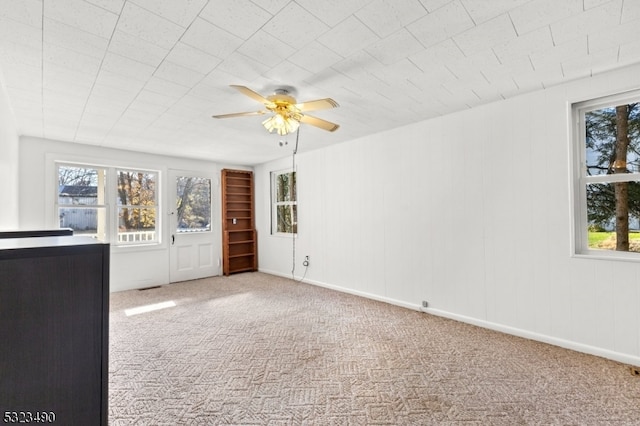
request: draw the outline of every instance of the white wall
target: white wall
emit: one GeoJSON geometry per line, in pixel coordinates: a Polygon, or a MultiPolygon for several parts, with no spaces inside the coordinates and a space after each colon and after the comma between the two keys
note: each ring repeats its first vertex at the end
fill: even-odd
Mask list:
{"type": "MultiPolygon", "coordinates": [[[[640,65],[420,123],[297,156],[299,211],[296,277],[303,275],[302,257],[309,254],[311,260],[305,281],[418,309],[423,299],[429,303],[428,312],[626,362],[640,366],[640,263],[571,257],[571,199],[569,179],[569,110],[573,102],[640,87],[640,65]]],[[[256,167],[256,189],[260,270],[291,277],[292,239],[269,235],[269,172],[290,167],[289,158],[256,167]]]]}
{"type": "MultiPolygon", "coordinates": [[[[168,212],[168,204],[172,199],[168,193],[168,169],[210,173],[218,178],[217,186],[213,188],[212,229],[221,230],[220,213],[219,178],[222,167],[242,168],[205,161],[156,155],[28,137],[20,138],[19,160],[20,228],[27,229],[57,227],[57,216],[54,208],[57,186],[55,161],[77,162],[97,165],[146,168],[160,171],[160,200],[161,212],[168,212]]],[[[129,247],[111,247],[110,291],[118,291],[167,284],[169,280],[169,238],[165,237],[160,245],[129,247]]],[[[169,220],[163,220],[161,232],[164,236],[169,236],[169,220]]],[[[221,248],[221,232],[214,232],[213,237],[217,239],[217,245],[221,248]]]]}
{"type": "Polygon", "coordinates": [[[5,90],[0,79],[0,181],[4,185],[0,185],[0,198],[2,201],[2,207],[0,210],[0,230],[10,230],[17,229],[19,213],[18,208],[18,188],[17,184],[18,178],[18,134],[5,90]]]}

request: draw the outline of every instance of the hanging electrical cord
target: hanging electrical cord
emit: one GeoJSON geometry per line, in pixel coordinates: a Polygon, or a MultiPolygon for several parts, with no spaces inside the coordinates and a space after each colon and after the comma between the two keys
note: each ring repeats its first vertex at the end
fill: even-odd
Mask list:
{"type": "MultiPolygon", "coordinates": [[[[305,268],[303,275],[298,281],[295,277],[296,261],[296,245],[297,231],[292,234],[292,280],[296,282],[302,282],[305,278],[308,270],[309,264],[308,256],[304,259],[303,265],[305,268]]],[[[292,171],[296,176],[296,204],[297,202],[297,184],[296,161],[296,156],[298,148],[299,137],[300,127],[297,128],[296,135],[296,140],[295,145],[292,156],[292,171]]],[[[296,218],[297,220],[297,213],[296,218]]],[[[297,229],[297,222],[296,227],[297,229]]]]}
{"type": "MultiPolygon", "coordinates": [[[[296,163],[296,153],[297,155],[299,137],[300,127],[297,128],[296,134],[296,138],[295,145],[292,156],[292,177],[296,175],[296,183],[295,181],[296,189],[296,204],[297,202],[297,186],[296,163]]],[[[292,278],[295,282],[296,252],[296,246],[297,226],[296,222],[296,232],[292,232],[292,278]]],[[[297,218],[297,209],[296,211],[296,220],[297,218]]],[[[305,273],[306,276],[306,270],[305,273]]]]}
{"type": "Polygon", "coordinates": [[[294,280],[295,282],[299,283],[303,281],[305,279],[308,268],[308,262],[306,262],[305,269],[303,275],[299,280],[295,280],[295,277],[294,280]]]}

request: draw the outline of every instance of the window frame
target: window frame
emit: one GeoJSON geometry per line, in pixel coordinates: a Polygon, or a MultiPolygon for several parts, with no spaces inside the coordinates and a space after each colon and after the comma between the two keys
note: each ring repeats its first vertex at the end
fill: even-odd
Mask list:
{"type": "Polygon", "coordinates": [[[297,173],[294,168],[282,169],[284,170],[273,171],[270,173],[271,189],[270,199],[271,209],[271,235],[278,236],[297,236],[298,232],[298,213],[297,208],[298,204],[297,195],[297,173]],[[285,174],[292,174],[294,176],[294,188],[295,199],[287,201],[277,201],[277,177],[285,174]],[[292,224],[293,232],[284,232],[278,231],[278,207],[282,206],[291,206],[291,211],[294,212],[292,219],[292,224]]]}
{"type": "Polygon", "coordinates": [[[572,256],[599,259],[633,261],[640,262],[640,253],[590,248],[588,240],[588,225],[587,185],[597,183],[636,182],[640,182],[640,172],[620,174],[611,174],[587,175],[586,123],[585,114],[589,112],[618,105],[640,102],[640,89],[609,95],[578,102],[571,104],[572,135],[570,135],[571,145],[570,154],[571,164],[573,211],[571,251],[572,256]]]}
{"type": "MultiPolygon", "coordinates": [[[[101,225],[99,223],[100,219],[97,219],[98,222],[96,226],[97,232],[94,238],[106,242],[110,240],[109,229],[109,215],[110,213],[108,203],[108,168],[103,166],[83,163],[82,164],[76,163],[59,161],[55,163],[56,188],[54,202],[54,212],[56,219],[56,223],[58,227],[70,227],[64,226],[60,223],[60,209],[65,209],[72,205],[74,210],[103,210],[104,214],[104,222],[101,226],[104,226],[104,239],[100,239],[98,236],[101,225]],[[101,195],[99,188],[97,197],[96,204],[60,204],[60,199],[59,186],[60,168],[74,168],[93,169],[97,171],[101,171],[105,174],[102,178],[103,187],[101,195]],[[104,199],[102,203],[98,202],[100,198],[104,199]]],[[[98,186],[100,183],[100,177],[98,177],[98,186]]]]}
{"type": "Polygon", "coordinates": [[[69,161],[61,159],[53,159],[55,187],[54,206],[53,213],[56,226],[60,227],[58,214],[60,206],[58,192],[59,167],[70,167],[100,169],[105,170],[104,204],[87,206],[82,208],[105,207],[105,238],[103,242],[108,243],[113,247],[119,248],[134,247],[155,247],[163,244],[162,238],[163,220],[161,197],[162,192],[162,171],[158,169],[128,165],[123,166],[99,164],[89,161],[69,161]],[[151,173],[155,175],[155,204],[151,206],[144,206],[144,208],[155,207],[155,237],[151,240],[127,242],[120,242],[118,236],[119,216],[118,212],[122,206],[117,201],[118,194],[117,187],[117,174],[120,170],[151,173]]]}

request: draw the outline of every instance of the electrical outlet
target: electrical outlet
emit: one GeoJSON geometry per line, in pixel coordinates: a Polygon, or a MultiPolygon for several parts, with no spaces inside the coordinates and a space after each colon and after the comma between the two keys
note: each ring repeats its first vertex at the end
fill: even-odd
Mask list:
{"type": "Polygon", "coordinates": [[[306,255],[304,260],[303,262],[303,266],[308,267],[310,264],[310,256],[308,255],[306,255]]]}
{"type": "Polygon", "coordinates": [[[428,302],[423,300],[422,302],[422,306],[423,308],[427,308],[428,306],[428,302]]]}

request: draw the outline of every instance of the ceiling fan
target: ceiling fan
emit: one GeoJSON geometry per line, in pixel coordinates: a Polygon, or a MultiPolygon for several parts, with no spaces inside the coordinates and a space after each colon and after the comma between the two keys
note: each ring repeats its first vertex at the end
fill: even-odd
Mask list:
{"type": "Polygon", "coordinates": [[[338,129],[339,125],[326,120],[311,116],[306,114],[306,112],[339,107],[338,103],[330,98],[320,99],[306,102],[298,103],[294,97],[290,95],[290,90],[285,88],[276,89],[273,95],[265,97],[254,91],[244,86],[236,85],[230,85],[235,89],[257,101],[263,104],[266,109],[252,112],[246,112],[218,115],[214,115],[213,118],[225,118],[260,115],[271,113],[274,115],[263,121],[263,125],[270,133],[275,131],[280,135],[284,135],[296,131],[301,123],[307,124],[332,132],[338,129]]]}

